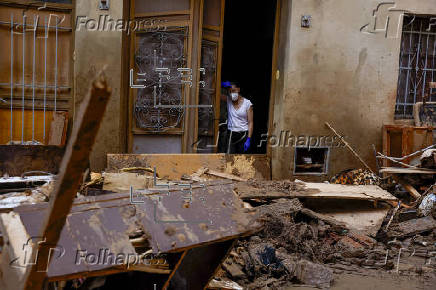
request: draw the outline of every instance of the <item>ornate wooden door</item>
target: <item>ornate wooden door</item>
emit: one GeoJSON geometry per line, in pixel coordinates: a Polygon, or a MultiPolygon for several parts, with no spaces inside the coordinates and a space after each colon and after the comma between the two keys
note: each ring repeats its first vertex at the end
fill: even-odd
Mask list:
{"type": "Polygon", "coordinates": [[[221,67],[224,12],[225,0],[204,0],[203,27],[201,49],[201,78],[199,92],[199,98],[198,103],[201,105],[209,105],[212,107],[198,107],[198,129],[196,147],[197,153],[209,153],[216,152],[219,137],[218,134],[220,107],[221,79],[221,67]]]}
{"type": "Polygon", "coordinates": [[[213,139],[217,128],[216,117],[218,113],[216,106],[217,90],[219,86],[219,62],[222,39],[221,34],[222,28],[223,0],[166,0],[162,1],[146,0],[137,0],[132,3],[130,14],[136,28],[131,34],[129,78],[130,87],[129,100],[129,151],[135,153],[183,153],[196,152],[200,139],[208,138],[213,139]]]}

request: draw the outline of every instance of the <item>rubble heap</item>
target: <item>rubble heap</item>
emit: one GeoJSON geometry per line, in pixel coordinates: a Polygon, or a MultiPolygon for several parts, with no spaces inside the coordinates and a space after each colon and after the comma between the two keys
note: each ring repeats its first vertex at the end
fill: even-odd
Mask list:
{"type": "MultiPolygon", "coordinates": [[[[244,289],[278,289],[295,284],[303,284],[323,288],[331,286],[334,281],[334,275],[342,273],[359,273],[363,275],[370,275],[380,271],[424,277],[436,277],[436,221],[432,215],[421,217],[415,208],[391,208],[379,228],[377,234],[372,237],[368,234],[348,227],[339,221],[333,220],[306,207],[307,201],[303,198],[281,198],[270,200],[252,200],[248,202],[264,225],[263,230],[255,235],[245,239],[239,240],[224,263],[214,281],[234,281],[244,289]]],[[[268,182],[250,181],[246,182],[256,188],[266,188],[270,190],[286,192],[297,188],[301,185],[290,181],[268,182]]]]}

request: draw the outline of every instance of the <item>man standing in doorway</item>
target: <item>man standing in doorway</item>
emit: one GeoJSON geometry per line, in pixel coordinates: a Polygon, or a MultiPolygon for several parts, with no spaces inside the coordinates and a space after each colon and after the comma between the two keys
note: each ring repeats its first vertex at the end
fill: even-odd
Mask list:
{"type": "Polygon", "coordinates": [[[235,154],[248,153],[251,146],[251,139],[253,131],[253,110],[251,101],[243,97],[240,93],[240,86],[233,82],[225,82],[221,85],[228,90],[227,99],[227,109],[228,121],[227,125],[228,129],[227,134],[228,141],[227,142],[227,154],[235,154]]]}

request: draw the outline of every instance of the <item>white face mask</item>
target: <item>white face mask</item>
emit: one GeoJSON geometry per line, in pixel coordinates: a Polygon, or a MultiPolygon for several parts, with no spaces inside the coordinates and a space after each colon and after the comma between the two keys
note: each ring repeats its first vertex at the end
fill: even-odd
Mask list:
{"type": "Polygon", "coordinates": [[[238,98],[239,94],[237,93],[231,93],[231,95],[232,101],[236,101],[238,98]]]}

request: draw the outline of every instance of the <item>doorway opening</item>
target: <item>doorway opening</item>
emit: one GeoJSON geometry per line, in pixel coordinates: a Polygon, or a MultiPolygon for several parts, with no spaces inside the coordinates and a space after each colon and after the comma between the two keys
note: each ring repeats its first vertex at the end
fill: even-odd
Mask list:
{"type": "Polygon", "coordinates": [[[222,72],[221,77],[222,81],[233,81],[239,83],[241,90],[241,95],[250,100],[253,104],[254,118],[254,127],[251,146],[251,153],[256,154],[265,154],[267,145],[261,141],[261,135],[268,133],[269,110],[271,89],[271,79],[276,11],[277,7],[277,0],[260,2],[258,4],[248,5],[243,1],[234,1],[226,0],[225,5],[222,62],[222,72]]]}

